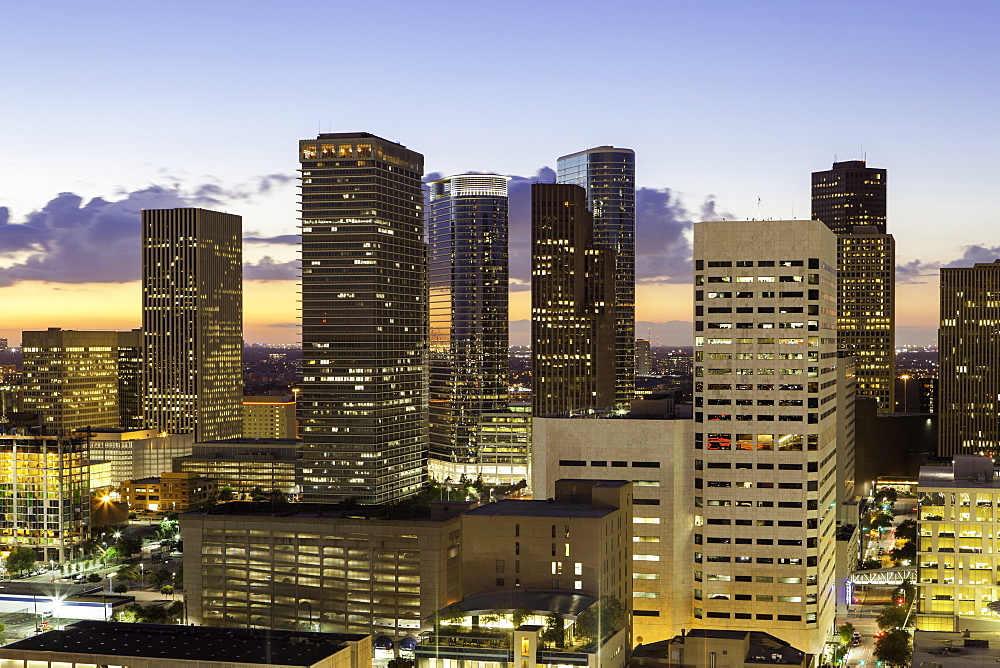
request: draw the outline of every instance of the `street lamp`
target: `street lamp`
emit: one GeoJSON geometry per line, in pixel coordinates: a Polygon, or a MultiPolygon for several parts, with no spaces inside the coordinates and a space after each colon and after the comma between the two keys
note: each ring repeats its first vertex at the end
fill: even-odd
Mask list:
{"type": "Polygon", "coordinates": [[[143,588],[145,587],[144,582],[144,563],[140,562],[139,567],[140,567],[141,579],[141,587],[143,588]]]}
{"type": "Polygon", "coordinates": [[[108,574],[109,586],[109,594],[113,594],[113,579],[114,575],[111,573],[108,574]]]}
{"type": "Polygon", "coordinates": [[[903,411],[904,413],[908,412],[908,405],[907,382],[911,376],[905,374],[900,376],[900,378],[904,384],[903,411]]]}

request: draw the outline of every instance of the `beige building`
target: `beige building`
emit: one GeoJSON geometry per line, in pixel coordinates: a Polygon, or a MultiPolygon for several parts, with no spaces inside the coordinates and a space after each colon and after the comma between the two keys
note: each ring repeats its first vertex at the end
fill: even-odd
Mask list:
{"type": "Polygon", "coordinates": [[[37,413],[48,434],[66,435],[75,430],[87,427],[117,427],[119,423],[118,384],[118,331],[74,331],[54,327],[44,331],[22,331],[24,380],[22,403],[24,412],[37,413]]]}
{"type": "Polygon", "coordinates": [[[371,634],[393,646],[406,638],[411,644],[420,632],[421,622],[446,605],[461,599],[460,562],[461,512],[467,504],[437,504],[431,517],[393,520],[383,508],[367,507],[348,511],[322,504],[290,504],[273,511],[271,504],[237,503],[220,504],[202,512],[180,515],[180,529],[185,546],[184,567],[189,620],[196,624],[237,628],[262,627],[371,634]]]}
{"type": "Polygon", "coordinates": [[[461,662],[467,668],[491,668],[511,665],[508,658],[513,652],[515,665],[548,666],[579,665],[607,668],[624,667],[631,641],[630,607],[632,558],[631,519],[633,486],[627,481],[567,479],[554,482],[552,498],[541,500],[501,500],[466,511],[461,517],[462,535],[461,569],[463,598],[433,618],[415,651],[417,667],[447,668],[461,662]],[[549,636],[558,622],[558,639],[549,636]]]}
{"type": "Polygon", "coordinates": [[[764,632],[692,629],[671,639],[636,647],[631,655],[629,665],[635,668],[644,667],[695,668],[759,668],[763,666],[799,666],[803,668],[809,664],[809,656],[779,638],[764,632]]]}
{"type": "Polygon", "coordinates": [[[296,403],[292,396],[245,396],[242,401],[243,411],[243,438],[286,439],[296,438],[296,403]]]}
{"type": "Polygon", "coordinates": [[[0,647],[0,668],[90,668],[101,667],[132,668],[371,668],[372,644],[370,636],[358,634],[337,634],[241,629],[221,629],[204,627],[93,621],[80,621],[59,631],[51,631],[0,647]]]}
{"type": "Polygon", "coordinates": [[[194,433],[197,441],[239,437],[242,429],[242,217],[193,207],[142,211],[143,244],[142,279],[144,356],[143,365],[143,414],[145,426],[167,433],[194,433]]]}
{"type": "Polygon", "coordinates": [[[128,504],[129,510],[185,512],[202,507],[213,502],[219,491],[214,480],[203,478],[193,473],[163,472],[157,477],[150,477],[123,482],[120,488],[121,499],[128,504]]]}
{"type": "Polygon", "coordinates": [[[126,481],[155,476],[161,472],[171,470],[173,459],[192,454],[193,434],[170,434],[148,429],[115,429],[95,429],[89,432],[89,445],[91,458],[96,461],[106,461],[111,463],[110,485],[116,487],[126,481]]]}
{"type": "Polygon", "coordinates": [[[655,641],[671,637],[692,625],[691,598],[693,586],[690,554],[693,531],[691,456],[693,421],[689,419],[580,418],[538,418],[533,421],[534,445],[533,492],[537,498],[547,498],[555,494],[555,481],[571,477],[631,481],[633,486],[632,522],[632,586],[633,632],[636,643],[655,641]]]}
{"type": "Polygon", "coordinates": [[[838,419],[837,356],[837,237],[820,221],[701,222],[694,227],[695,303],[693,478],[694,538],[693,543],[694,623],[707,629],[751,631],[764,627],[807,653],[819,654],[835,620],[835,583],[838,419]]]}
{"type": "Polygon", "coordinates": [[[991,458],[956,454],[952,466],[921,466],[918,487],[918,599],[917,628],[929,631],[958,631],[967,629],[1000,632],[1000,613],[990,610],[990,604],[1000,599],[1000,585],[995,573],[1000,572],[1000,478],[991,458]]]}

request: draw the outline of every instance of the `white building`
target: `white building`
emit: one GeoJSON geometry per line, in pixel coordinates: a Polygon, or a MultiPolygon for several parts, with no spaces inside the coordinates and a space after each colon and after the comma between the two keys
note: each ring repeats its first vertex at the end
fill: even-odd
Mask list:
{"type": "Polygon", "coordinates": [[[834,627],[837,476],[836,467],[838,393],[836,368],[837,244],[835,235],[820,221],[702,222],[694,226],[695,306],[693,476],[694,480],[693,623],[708,629],[757,630],[764,628],[809,653],[818,653],[834,627]]]}

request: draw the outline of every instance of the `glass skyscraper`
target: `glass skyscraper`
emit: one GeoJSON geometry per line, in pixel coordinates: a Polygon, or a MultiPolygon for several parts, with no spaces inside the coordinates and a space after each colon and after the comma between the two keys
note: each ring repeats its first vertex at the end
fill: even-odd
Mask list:
{"type": "Polygon", "coordinates": [[[298,481],[303,500],[335,502],[350,498],[366,504],[391,503],[417,492],[425,481],[428,429],[427,394],[427,248],[423,233],[422,154],[368,133],[328,133],[299,143],[301,186],[303,373],[298,412],[304,452],[298,481]]]}
{"type": "Polygon", "coordinates": [[[633,150],[608,146],[602,146],[560,157],[557,166],[559,183],[579,185],[585,189],[588,208],[594,217],[594,247],[612,251],[615,258],[615,342],[616,404],[627,407],[634,393],[635,363],[635,155],[633,150]]]}
{"type": "Polygon", "coordinates": [[[436,479],[477,478],[481,473],[478,445],[478,425],[483,413],[502,411],[507,408],[508,333],[508,177],[488,174],[468,174],[444,178],[429,184],[430,377],[430,427],[429,474],[436,479]]]}

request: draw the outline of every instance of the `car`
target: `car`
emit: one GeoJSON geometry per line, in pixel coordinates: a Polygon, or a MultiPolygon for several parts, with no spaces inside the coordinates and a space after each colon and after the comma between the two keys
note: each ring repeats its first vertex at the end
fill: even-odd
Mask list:
{"type": "Polygon", "coordinates": [[[852,638],[851,646],[856,647],[860,645],[862,639],[861,635],[858,631],[854,631],[852,638]]]}

